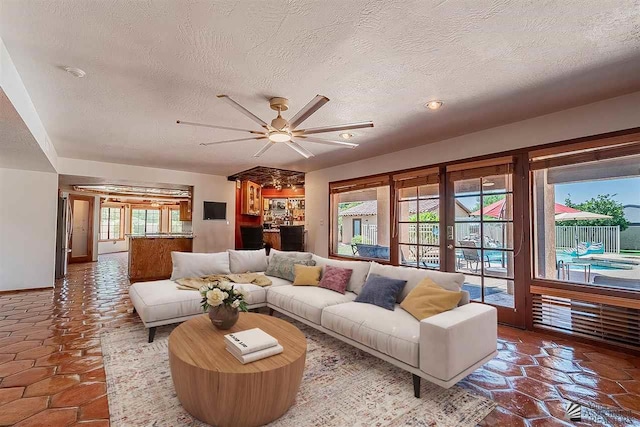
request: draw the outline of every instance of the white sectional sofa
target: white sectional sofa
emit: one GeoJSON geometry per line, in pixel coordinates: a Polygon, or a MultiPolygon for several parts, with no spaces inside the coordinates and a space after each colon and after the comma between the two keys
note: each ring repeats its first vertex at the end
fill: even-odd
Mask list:
{"type": "MultiPolygon", "coordinates": [[[[320,266],[329,265],[353,269],[345,295],[324,288],[305,286],[294,286],[287,280],[271,277],[272,285],[265,288],[250,284],[237,285],[248,292],[249,309],[264,307],[278,311],[412,373],[415,396],[419,397],[420,379],[424,378],[443,387],[449,388],[492,358],[497,354],[497,313],[495,308],[484,304],[470,303],[468,293],[464,292],[460,304],[455,309],[418,321],[398,305],[423,278],[427,277],[448,290],[460,290],[465,276],[459,274],[381,265],[373,262],[333,260],[312,255],[312,259],[320,266]],[[354,302],[369,273],[408,280],[393,312],[370,304],[354,302]]],[[[173,280],[152,281],[132,284],[129,292],[136,311],[149,331],[149,342],[151,342],[157,326],[180,322],[201,314],[199,293],[195,291],[179,290],[173,280]]],[[[237,251],[231,259],[230,271],[240,272],[244,266],[233,265],[238,256],[237,251]]],[[[255,251],[247,251],[247,256],[256,257],[255,251]]]]}

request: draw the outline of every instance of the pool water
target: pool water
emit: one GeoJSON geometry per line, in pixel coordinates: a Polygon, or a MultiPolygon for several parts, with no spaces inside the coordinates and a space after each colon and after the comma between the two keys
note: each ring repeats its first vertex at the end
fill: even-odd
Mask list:
{"type": "MultiPolygon", "coordinates": [[[[628,270],[633,268],[633,264],[625,265],[625,262],[615,263],[612,265],[602,265],[608,261],[595,261],[603,264],[599,265],[591,263],[591,271],[624,270],[628,270]]],[[[503,260],[504,252],[496,251],[485,251],[486,254],[491,262],[501,263],[503,260]]],[[[570,262],[574,261],[575,257],[566,253],[562,250],[556,250],[556,257],[557,261],[570,262]]],[[[582,271],[582,267],[578,265],[570,265],[570,269],[582,271]]]]}

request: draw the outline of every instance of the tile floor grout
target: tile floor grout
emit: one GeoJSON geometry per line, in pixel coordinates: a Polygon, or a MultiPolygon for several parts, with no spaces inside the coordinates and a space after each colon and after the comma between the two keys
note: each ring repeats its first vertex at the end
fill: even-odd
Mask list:
{"type": "MultiPolygon", "coordinates": [[[[39,290],[0,294],[0,425],[31,426],[59,426],[104,427],[110,425],[105,377],[99,336],[102,331],[141,321],[132,311],[128,290],[126,254],[101,255],[98,262],[71,265],[66,279],[57,281],[54,290],[39,290]]],[[[459,385],[497,401],[500,405],[479,425],[484,426],[563,426],[574,425],[563,420],[567,399],[608,406],[627,412],[631,418],[629,423],[612,423],[612,425],[640,425],[640,358],[540,333],[499,326],[499,355],[464,379],[459,385]]]]}

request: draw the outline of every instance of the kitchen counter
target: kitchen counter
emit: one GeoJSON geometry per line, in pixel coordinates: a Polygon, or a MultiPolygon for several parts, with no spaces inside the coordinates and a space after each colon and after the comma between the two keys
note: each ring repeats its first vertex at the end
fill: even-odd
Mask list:
{"type": "Polygon", "coordinates": [[[192,252],[193,244],[193,236],[190,234],[161,234],[135,235],[130,235],[129,252],[129,277],[131,282],[166,279],[170,278],[172,271],[172,265],[171,252],[175,251],[180,252],[192,252]]]}
{"type": "Polygon", "coordinates": [[[139,239],[147,238],[159,239],[157,238],[172,239],[181,238],[192,239],[194,234],[188,233],[155,233],[153,234],[147,234],[143,235],[133,234],[126,234],[131,239],[139,239]]]}

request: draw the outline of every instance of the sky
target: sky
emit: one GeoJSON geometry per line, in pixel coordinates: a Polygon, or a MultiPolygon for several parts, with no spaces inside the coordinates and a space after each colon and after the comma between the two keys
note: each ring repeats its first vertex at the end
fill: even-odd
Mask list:
{"type": "Polygon", "coordinates": [[[615,194],[617,195],[613,198],[624,205],[633,204],[640,205],[640,178],[627,178],[623,179],[617,179],[594,181],[566,184],[559,184],[555,185],[555,194],[556,202],[564,204],[566,197],[570,196],[572,203],[581,203],[600,194],[615,194]]]}

